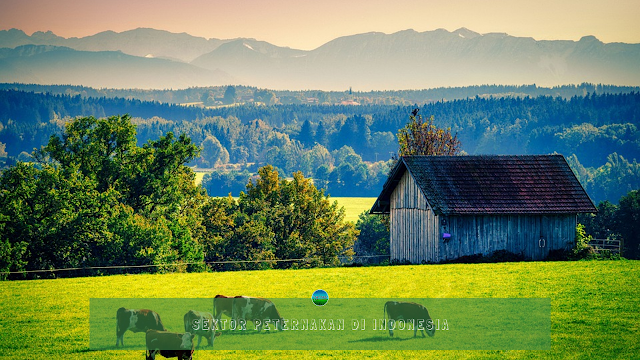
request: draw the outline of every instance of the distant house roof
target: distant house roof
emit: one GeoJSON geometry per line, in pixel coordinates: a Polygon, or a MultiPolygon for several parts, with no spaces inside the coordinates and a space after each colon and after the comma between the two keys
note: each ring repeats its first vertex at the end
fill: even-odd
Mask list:
{"type": "Polygon", "coordinates": [[[562,155],[539,155],[503,156],[494,155],[490,156],[402,156],[391,173],[370,212],[376,214],[389,213],[390,195],[407,169],[435,212],[440,215],[503,214],[552,214],[597,212],[595,206],[579,182],[562,155]]]}

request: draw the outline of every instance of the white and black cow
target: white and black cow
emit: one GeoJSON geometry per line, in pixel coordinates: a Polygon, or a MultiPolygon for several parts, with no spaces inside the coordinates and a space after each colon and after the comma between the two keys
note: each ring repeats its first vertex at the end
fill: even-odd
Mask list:
{"type": "Polygon", "coordinates": [[[427,309],[421,304],[410,302],[387,301],[384,307],[383,319],[386,321],[388,313],[389,324],[388,322],[389,335],[393,337],[393,329],[400,328],[398,325],[398,321],[403,321],[405,324],[404,328],[414,329],[414,337],[416,337],[418,329],[422,332],[422,336],[425,337],[425,331],[431,338],[435,333],[435,327],[427,309]]]}
{"type": "Polygon", "coordinates": [[[126,331],[129,330],[135,333],[138,332],[145,332],[150,329],[165,331],[167,331],[157,313],[151,310],[145,309],[127,309],[122,307],[117,310],[116,318],[117,320],[116,334],[117,338],[116,343],[116,348],[119,344],[123,346],[123,336],[126,331]]]}
{"type": "Polygon", "coordinates": [[[213,347],[215,336],[216,324],[214,323],[214,319],[211,313],[191,310],[184,315],[184,326],[185,332],[189,332],[195,335],[198,335],[198,342],[197,347],[199,348],[203,335],[207,340],[208,346],[213,347]]]}
{"type": "Polygon", "coordinates": [[[260,333],[263,328],[271,329],[275,328],[279,330],[283,330],[283,320],[274,304],[268,299],[240,296],[235,296],[233,303],[233,317],[237,322],[239,326],[246,324],[246,321],[252,321],[260,333]]]}
{"type": "Polygon", "coordinates": [[[193,340],[194,336],[191,332],[180,333],[176,333],[165,331],[147,330],[146,335],[146,346],[147,350],[146,354],[146,360],[155,360],[156,355],[159,354],[166,358],[176,357],[180,360],[190,360],[194,351],[193,340]]]}

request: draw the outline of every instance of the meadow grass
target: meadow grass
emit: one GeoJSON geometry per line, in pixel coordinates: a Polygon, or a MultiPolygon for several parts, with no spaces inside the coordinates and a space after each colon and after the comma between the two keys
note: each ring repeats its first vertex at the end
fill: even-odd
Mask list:
{"type": "Polygon", "coordinates": [[[356,223],[360,214],[364,211],[369,211],[373,205],[377,197],[329,197],[330,202],[337,201],[339,205],[345,208],[345,221],[356,223]]]}
{"type": "MultiPolygon", "coordinates": [[[[344,221],[356,223],[360,214],[364,211],[369,211],[377,198],[373,197],[330,197],[328,198],[331,203],[337,200],[339,207],[344,207],[345,211],[345,217],[344,221]]],[[[233,197],[237,201],[239,197],[233,197]]],[[[198,173],[195,174],[198,176],[198,173]]]]}
{"type": "Polygon", "coordinates": [[[203,177],[207,174],[212,172],[210,170],[204,171],[198,170],[194,170],[195,176],[195,177],[194,181],[196,185],[200,185],[202,183],[203,177]]]}
{"type": "MultiPolygon", "coordinates": [[[[143,359],[143,350],[89,351],[89,298],[210,298],[217,294],[258,296],[270,298],[309,298],[314,290],[322,288],[335,298],[374,298],[383,297],[406,298],[551,298],[551,350],[545,351],[197,351],[193,359],[303,359],[336,358],[404,359],[434,357],[448,359],[517,359],[521,358],[584,359],[637,359],[640,352],[640,286],[640,261],[585,261],[581,262],[533,262],[482,264],[462,264],[254,271],[213,273],[125,275],[85,278],[0,282],[0,357],[15,359],[54,358],[77,359],[143,359]]],[[[124,339],[144,335],[127,332],[124,339]]],[[[115,319],[113,339],[115,344],[115,319]]]]}

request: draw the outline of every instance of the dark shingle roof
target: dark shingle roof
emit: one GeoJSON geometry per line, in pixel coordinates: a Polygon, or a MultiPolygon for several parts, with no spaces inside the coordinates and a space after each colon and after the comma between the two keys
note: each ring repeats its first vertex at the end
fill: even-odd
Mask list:
{"type": "Polygon", "coordinates": [[[596,208],[575,176],[562,155],[541,155],[501,156],[407,156],[401,158],[385,184],[381,193],[370,213],[388,213],[391,193],[407,169],[411,174],[429,203],[436,213],[448,215],[483,214],[552,214],[596,212],[596,208]]]}

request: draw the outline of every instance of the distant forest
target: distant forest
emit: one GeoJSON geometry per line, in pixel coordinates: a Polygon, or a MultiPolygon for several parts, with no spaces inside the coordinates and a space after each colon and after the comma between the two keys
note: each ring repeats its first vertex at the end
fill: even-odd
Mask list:
{"type": "MultiPolygon", "coordinates": [[[[262,89],[244,86],[234,86],[238,103],[259,102],[269,104],[321,104],[332,105],[351,100],[361,104],[392,105],[411,105],[442,101],[458,100],[477,97],[526,97],[550,96],[568,99],[574,96],[584,96],[588,94],[609,94],[639,92],[640,87],[607,85],[585,83],[578,85],[564,85],[547,88],[533,85],[482,85],[462,87],[449,87],[415,90],[371,91],[365,92],[348,90],[342,91],[320,91],[316,90],[294,91],[262,89]]],[[[46,85],[11,83],[0,83],[0,90],[19,90],[30,92],[99,98],[116,98],[135,99],[145,101],[156,101],[169,104],[183,104],[205,102],[211,97],[219,99],[223,98],[228,86],[196,87],[184,89],[166,89],[162,90],[93,88],[75,85],[46,85]]]]}
{"type": "Polygon", "coordinates": [[[406,91],[361,93],[279,92],[237,87],[234,102],[245,100],[250,103],[221,107],[187,107],[169,103],[198,101],[225,97],[225,89],[196,88],[183,90],[103,90],[66,86],[49,86],[3,84],[0,93],[0,162],[30,161],[29,152],[46,144],[51,134],[60,134],[67,119],[79,116],[103,117],[119,114],[130,114],[137,125],[138,145],[170,132],[185,134],[202,147],[201,156],[189,165],[217,169],[205,178],[203,184],[211,196],[237,194],[260,166],[270,164],[287,176],[299,170],[333,196],[377,196],[386,178],[391,155],[397,151],[396,131],[405,125],[413,108],[417,106],[423,116],[434,116],[436,125],[457,133],[466,154],[543,154],[557,152],[565,156],[594,201],[609,200],[613,202],[631,190],[640,188],[640,133],[638,129],[640,118],[640,93],[638,88],[606,87],[586,84],[556,88],[551,95],[546,88],[496,86],[406,91]],[[377,94],[397,103],[388,106],[372,100],[377,94]],[[329,103],[343,99],[356,102],[362,105],[337,105],[329,103]],[[315,104],[295,103],[293,98],[319,102],[315,104]],[[172,92],[173,100],[160,99],[172,92]],[[237,164],[232,171],[223,164],[237,164]],[[412,101],[422,96],[423,102],[412,101]]]}

